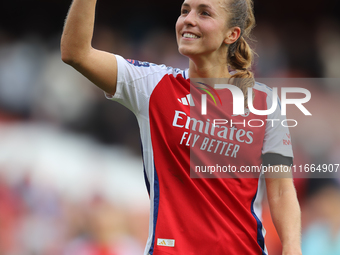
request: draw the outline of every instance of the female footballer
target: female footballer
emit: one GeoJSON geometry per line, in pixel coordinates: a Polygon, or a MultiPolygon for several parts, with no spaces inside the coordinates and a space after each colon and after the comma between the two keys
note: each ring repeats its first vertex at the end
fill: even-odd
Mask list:
{"type": "MultiPolygon", "coordinates": [[[[272,98],[271,90],[267,86],[255,82],[250,70],[253,57],[253,53],[246,40],[255,24],[252,0],[185,0],[182,5],[180,15],[176,24],[176,34],[179,52],[189,59],[189,68],[185,70],[134,60],[127,60],[120,56],[92,48],[91,43],[93,34],[96,0],[74,0],[68,14],[61,41],[62,60],[72,66],[105,92],[106,98],[117,101],[130,109],[136,116],[140,129],[145,176],[150,199],[149,235],[144,255],[226,255],[250,255],[267,254],[264,239],[265,232],[255,205],[259,199],[259,188],[263,178],[244,178],[237,174],[242,167],[254,165],[291,166],[293,156],[290,143],[282,143],[283,139],[289,137],[289,130],[285,127],[268,123],[260,127],[242,124],[255,117],[252,113],[240,116],[233,115],[232,107],[227,107],[232,100],[231,93],[224,89],[217,92],[224,109],[216,108],[216,112],[223,114],[223,119],[236,122],[232,125],[212,125],[211,120],[205,117],[204,121],[190,115],[194,105],[199,103],[190,96],[200,89],[191,86],[191,80],[209,78],[229,78],[242,79],[236,84],[247,99],[248,88],[252,88],[253,106],[258,109],[268,109],[276,98],[272,98]],[[221,158],[225,164],[234,166],[237,172],[233,178],[190,178],[191,156],[197,154],[202,163],[212,163],[212,158],[221,158]]],[[[267,195],[273,221],[281,241],[284,255],[301,255],[300,242],[300,211],[292,178],[265,178],[267,195]]],[[[278,110],[262,118],[283,119],[278,110]]],[[[208,108],[217,107],[209,97],[208,108]]]]}

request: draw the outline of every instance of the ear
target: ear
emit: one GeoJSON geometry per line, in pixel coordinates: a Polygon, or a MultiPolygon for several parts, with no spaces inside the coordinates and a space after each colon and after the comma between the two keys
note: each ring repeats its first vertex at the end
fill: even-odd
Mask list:
{"type": "Polygon", "coordinates": [[[235,42],[240,36],[241,32],[241,29],[238,27],[234,27],[229,29],[228,30],[226,34],[226,38],[224,39],[224,43],[227,44],[231,44],[235,42]]]}

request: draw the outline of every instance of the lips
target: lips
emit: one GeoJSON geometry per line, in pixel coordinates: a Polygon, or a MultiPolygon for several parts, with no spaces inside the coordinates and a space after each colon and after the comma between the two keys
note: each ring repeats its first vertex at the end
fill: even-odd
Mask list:
{"type": "Polygon", "coordinates": [[[184,32],[183,34],[182,32],[182,37],[185,38],[197,39],[201,37],[200,36],[193,34],[195,33],[188,32],[184,32]]]}

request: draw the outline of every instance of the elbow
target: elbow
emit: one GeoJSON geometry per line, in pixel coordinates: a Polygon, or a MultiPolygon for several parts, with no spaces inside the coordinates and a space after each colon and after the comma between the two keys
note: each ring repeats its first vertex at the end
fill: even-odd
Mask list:
{"type": "Polygon", "coordinates": [[[60,46],[61,52],[61,60],[65,63],[73,67],[77,65],[81,62],[82,55],[80,51],[79,53],[79,50],[77,50],[62,43],[61,41],[61,48],[60,46]]]}
{"type": "Polygon", "coordinates": [[[73,67],[77,66],[78,64],[79,66],[79,61],[77,61],[73,58],[69,56],[66,56],[62,55],[61,59],[64,63],[73,67]]]}
{"type": "Polygon", "coordinates": [[[87,57],[90,52],[92,48],[90,44],[81,42],[75,38],[70,38],[64,35],[63,35],[60,42],[61,60],[65,63],[74,67],[81,64],[87,57]]]}
{"type": "Polygon", "coordinates": [[[72,59],[70,56],[62,52],[61,55],[61,60],[65,63],[69,65],[72,65],[73,60],[72,59]]]}
{"type": "Polygon", "coordinates": [[[65,37],[63,33],[63,35],[61,39],[60,44],[61,60],[65,63],[69,65],[71,65],[75,62],[74,51],[72,48],[72,46],[69,41],[68,39],[67,41],[66,35],[65,37]]]}
{"type": "Polygon", "coordinates": [[[69,65],[74,66],[77,62],[77,58],[68,50],[62,48],[61,51],[61,60],[65,63],[69,65]]]}
{"type": "Polygon", "coordinates": [[[62,36],[62,38],[60,44],[61,59],[64,63],[68,64],[70,60],[70,56],[69,51],[67,45],[66,46],[62,36]]]}
{"type": "Polygon", "coordinates": [[[60,46],[61,54],[61,60],[65,63],[70,65],[73,61],[72,59],[73,59],[71,52],[66,46],[61,43],[61,48],[60,46]]]}
{"type": "Polygon", "coordinates": [[[81,66],[83,62],[81,57],[75,54],[67,53],[69,52],[63,52],[62,50],[61,55],[61,60],[68,65],[69,65],[77,69],[80,65],[81,66]]]}

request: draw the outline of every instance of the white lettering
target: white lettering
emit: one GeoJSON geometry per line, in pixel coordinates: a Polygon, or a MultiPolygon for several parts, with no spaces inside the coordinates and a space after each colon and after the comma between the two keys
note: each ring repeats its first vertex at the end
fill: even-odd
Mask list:
{"type": "Polygon", "coordinates": [[[173,124],[173,126],[182,128],[184,125],[178,125],[177,122],[178,119],[184,119],[178,115],[180,114],[184,114],[186,117],[186,113],[181,111],[177,111],[176,109],[174,118],[173,122],[172,126],[173,124]]]}
{"type": "Polygon", "coordinates": [[[282,106],[281,113],[282,115],[286,115],[286,108],[287,104],[294,104],[306,115],[313,115],[301,104],[306,103],[311,99],[311,93],[307,89],[301,88],[295,88],[291,87],[289,88],[282,88],[281,92],[282,96],[282,106]],[[306,97],[301,99],[287,99],[287,93],[300,93],[305,94],[306,97]]]}

